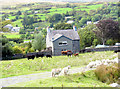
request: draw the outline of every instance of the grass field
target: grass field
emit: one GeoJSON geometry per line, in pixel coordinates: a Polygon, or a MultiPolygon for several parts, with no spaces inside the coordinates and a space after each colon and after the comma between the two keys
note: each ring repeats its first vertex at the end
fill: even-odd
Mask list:
{"type": "Polygon", "coordinates": [[[82,5],[80,7],[76,7],[77,10],[82,10],[83,11],[84,10],[88,12],[91,10],[96,10],[104,5],[102,4],[98,4],[96,5],[92,5],[88,6],[82,5]]]}
{"type": "Polygon", "coordinates": [[[4,33],[4,35],[8,38],[19,38],[21,35],[18,33],[4,33]]]}
{"type": "Polygon", "coordinates": [[[17,24],[18,26],[19,27],[23,27],[22,22],[21,24],[22,19],[18,19],[20,20],[15,21],[12,23],[15,28],[16,26],[17,24]]]}
{"type": "Polygon", "coordinates": [[[96,75],[95,77],[94,71],[89,71],[83,74],[80,73],[68,75],[66,76],[61,76],[54,78],[42,79],[34,80],[27,82],[20,83],[13,85],[9,86],[12,87],[14,86],[15,87],[23,86],[21,87],[71,87],[71,88],[72,89],[72,87],[109,87],[110,86],[97,80],[96,75]]]}
{"type": "Polygon", "coordinates": [[[114,51],[108,51],[106,52],[101,52],[89,53],[79,54],[79,57],[76,57],[72,56],[74,57],[60,56],[53,56],[53,58],[45,58],[47,57],[41,58],[36,58],[33,60],[27,60],[27,58],[14,60],[2,61],[1,60],[2,66],[2,76],[1,78],[9,77],[13,76],[22,75],[34,73],[38,73],[44,71],[51,71],[51,69],[56,68],[61,68],[65,67],[69,65],[71,65],[72,68],[77,67],[79,67],[86,66],[89,62],[97,60],[108,59],[112,59],[116,57],[117,57],[117,55],[115,56],[112,55],[116,54],[112,52],[114,51]]]}

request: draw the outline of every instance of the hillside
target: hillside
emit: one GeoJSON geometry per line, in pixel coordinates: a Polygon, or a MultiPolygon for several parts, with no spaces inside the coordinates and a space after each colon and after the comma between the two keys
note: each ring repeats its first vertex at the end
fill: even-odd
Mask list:
{"type": "Polygon", "coordinates": [[[91,2],[98,1],[107,2],[105,1],[110,2],[118,2],[120,0],[83,0],[85,1],[81,0],[73,0],[75,1],[71,0],[56,0],[58,1],[54,0],[0,0],[0,6],[6,6],[10,5],[23,4],[31,3],[38,2],[91,2]]]}

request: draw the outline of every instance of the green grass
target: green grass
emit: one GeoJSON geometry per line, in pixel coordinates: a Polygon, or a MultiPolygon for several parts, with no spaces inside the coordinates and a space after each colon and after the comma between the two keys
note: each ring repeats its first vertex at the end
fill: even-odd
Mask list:
{"type": "Polygon", "coordinates": [[[66,13],[68,10],[68,12],[73,10],[70,8],[53,8],[49,10],[51,12],[47,14],[49,14],[52,15],[56,13],[61,13],[59,14],[63,13],[66,13]]]}
{"type": "Polygon", "coordinates": [[[11,23],[13,24],[14,28],[17,24],[18,26],[19,27],[23,27],[22,22],[21,24],[22,19],[20,19],[11,23]]]}
{"type": "Polygon", "coordinates": [[[10,16],[8,17],[10,20],[15,19],[16,16],[10,16]]]}
{"type": "Polygon", "coordinates": [[[27,74],[36,73],[43,71],[51,71],[51,69],[56,68],[61,68],[65,67],[69,65],[71,65],[72,69],[74,67],[79,67],[86,66],[89,62],[97,60],[108,59],[112,59],[116,57],[117,57],[117,55],[113,57],[114,54],[116,54],[112,52],[114,51],[109,51],[105,52],[101,52],[89,53],[80,54],[79,57],[76,57],[72,56],[74,57],[60,56],[53,56],[53,58],[45,58],[47,57],[41,58],[35,58],[34,60],[30,59],[32,60],[27,60],[27,58],[14,60],[2,61],[1,60],[2,66],[2,78],[14,76],[27,74]]]}
{"type": "Polygon", "coordinates": [[[19,38],[21,35],[18,33],[5,33],[4,35],[8,38],[19,38]]]}
{"type": "Polygon", "coordinates": [[[82,10],[83,11],[84,10],[88,12],[91,10],[96,10],[104,5],[102,4],[96,4],[98,5],[93,5],[87,6],[83,5],[79,7],[76,7],[77,10],[82,10]]]}
{"type": "Polygon", "coordinates": [[[94,72],[95,71],[88,71],[88,72],[80,74],[80,73],[68,75],[66,76],[61,76],[54,78],[42,79],[34,80],[27,82],[20,83],[13,85],[9,86],[12,87],[12,86],[17,87],[21,86],[24,87],[63,87],[61,86],[66,87],[109,87],[108,85],[97,80],[95,75],[94,72]]]}

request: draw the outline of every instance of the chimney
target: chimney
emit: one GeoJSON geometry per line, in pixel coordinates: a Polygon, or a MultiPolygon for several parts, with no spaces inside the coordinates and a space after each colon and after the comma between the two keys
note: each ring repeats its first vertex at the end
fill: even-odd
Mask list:
{"type": "Polygon", "coordinates": [[[73,27],[74,32],[75,31],[77,31],[77,29],[75,25],[73,27]]]}
{"type": "Polygon", "coordinates": [[[47,33],[50,33],[50,29],[48,25],[47,29],[47,33]]]}

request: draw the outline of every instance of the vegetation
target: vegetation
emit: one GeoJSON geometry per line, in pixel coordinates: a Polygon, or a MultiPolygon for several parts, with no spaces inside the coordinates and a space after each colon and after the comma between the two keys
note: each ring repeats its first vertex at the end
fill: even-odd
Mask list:
{"type": "Polygon", "coordinates": [[[101,52],[89,53],[79,54],[79,57],[76,57],[72,56],[74,57],[61,56],[57,57],[59,56],[54,56],[51,58],[45,58],[47,57],[41,58],[36,58],[33,60],[27,60],[27,58],[14,60],[1,61],[2,65],[1,64],[2,78],[14,76],[29,74],[34,73],[39,73],[45,71],[51,71],[51,69],[56,68],[63,68],[69,65],[71,65],[72,68],[77,67],[82,67],[86,66],[89,62],[97,60],[108,59],[113,59],[117,57],[117,54],[115,57],[113,51],[107,51],[105,52],[101,52]]]}
{"type": "Polygon", "coordinates": [[[45,38],[43,34],[42,33],[41,31],[40,33],[36,35],[34,41],[33,39],[33,44],[32,44],[34,49],[37,50],[41,51],[43,49],[46,47],[45,42],[45,38]]]}
{"type": "Polygon", "coordinates": [[[109,66],[105,65],[103,65],[99,66],[95,71],[95,73],[98,79],[104,83],[106,83],[110,84],[118,81],[118,79],[120,76],[120,72],[118,68],[118,64],[117,63],[109,66]]]}
{"type": "Polygon", "coordinates": [[[96,75],[95,77],[94,71],[89,71],[85,73],[70,74],[72,75],[70,75],[57,77],[55,78],[41,79],[36,80],[22,83],[14,84],[16,85],[11,85],[10,87],[14,86],[15,87],[23,86],[24,87],[45,87],[43,86],[50,87],[109,87],[109,85],[103,83],[97,80],[96,75]]]}
{"type": "Polygon", "coordinates": [[[117,39],[117,41],[120,35],[119,31],[120,29],[119,28],[118,21],[114,21],[110,19],[106,19],[108,20],[102,20],[97,23],[99,24],[96,24],[96,25],[98,29],[94,31],[96,35],[100,38],[101,38],[101,39],[103,43],[103,46],[107,40],[110,39],[117,39]]]}

